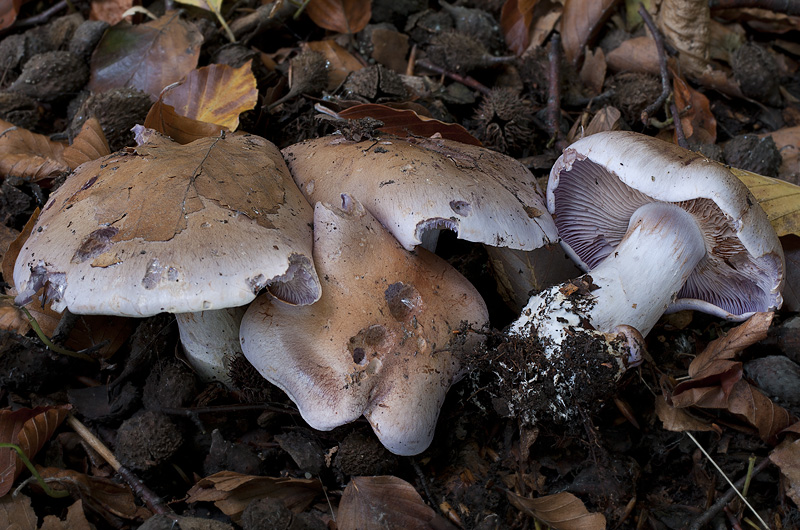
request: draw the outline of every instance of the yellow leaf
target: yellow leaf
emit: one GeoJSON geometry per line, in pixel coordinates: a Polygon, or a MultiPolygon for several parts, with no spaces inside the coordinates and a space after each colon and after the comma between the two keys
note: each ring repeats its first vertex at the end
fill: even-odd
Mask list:
{"type": "Polygon", "coordinates": [[[772,225],[779,237],[791,234],[800,236],[800,187],[785,181],[760,175],[740,169],[730,168],[731,172],[736,176],[748,187],[767,214],[772,225]]]}
{"type": "Polygon", "coordinates": [[[219,13],[224,0],[176,0],[180,3],[193,6],[215,13],[219,13]]]}

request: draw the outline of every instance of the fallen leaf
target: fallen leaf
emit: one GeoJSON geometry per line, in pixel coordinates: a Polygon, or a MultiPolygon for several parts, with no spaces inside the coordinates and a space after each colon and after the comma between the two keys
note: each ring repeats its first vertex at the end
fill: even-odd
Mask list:
{"type": "Polygon", "coordinates": [[[12,299],[4,299],[0,301],[0,329],[21,335],[25,335],[30,329],[30,324],[25,314],[14,304],[12,299]]]}
{"type": "Polygon", "coordinates": [[[145,119],[144,126],[169,137],[181,145],[185,145],[202,138],[218,136],[225,128],[221,126],[185,117],[177,113],[173,107],[164,103],[161,99],[154,103],[145,119]]]}
{"type": "Polygon", "coordinates": [[[690,414],[684,409],[671,406],[663,396],[657,395],[655,398],[655,413],[662,422],[663,426],[666,430],[674,432],[697,431],[717,431],[714,427],[708,423],[696,418],[690,414]]]}
{"type": "Polygon", "coordinates": [[[606,519],[601,513],[590,513],[580,499],[571,493],[565,492],[534,498],[528,498],[520,496],[510,491],[506,491],[506,495],[511,503],[521,511],[547,524],[555,530],[604,530],[606,526],[606,519]]]}
{"type": "Polygon", "coordinates": [[[575,64],[579,61],[584,49],[596,35],[603,25],[606,19],[614,10],[619,0],[565,0],[561,25],[562,44],[567,60],[575,64]]]}
{"type": "Polygon", "coordinates": [[[661,4],[656,22],[666,42],[679,51],[679,61],[682,68],[689,76],[695,76],[704,71],[709,64],[709,48],[710,36],[709,27],[710,15],[709,2],[705,0],[664,0],[661,4]]]}
{"type": "MultiPolygon", "coordinates": [[[[0,442],[18,445],[28,458],[32,459],[36,454],[49,439],[60,424],[66,417],[70,408],[69,404],[64,406],[40,407],[32,409],[0,410],[0,442]]],[[[15,479],[26,467],[16,452],[10,448],[0,448],[0,497],[9,492],[15,479]]]]}
{"type": "Polygon", "coordinates": [[[446,123],[422,116],[411,110],[401,110],[378,104],[362,104],[345,109],[337,113],[338,117],[344,119],[358,119],[368,117],[381,121],[384,125],[377,130],[402,137],[415,136],[430,137],[438,133],[443,138],[477,146],[481,145],[479,140],[467,132],[465,128],[458,124],[446,123]]]}
{"type": "Polygon", "coordinates": [[[66,517],[62,520],[54,515],[49,515],[45,516],[39,530],[92,530],[94,527],[90,525],[85,516],[82,501],[79,499],[68,508],[66,517]]]}
{"type": "Polygon", "coordinates": [[[773,402],[759,390],[745,380],[740,380],[732,389],[728,402],[727,410],[739,416],[758,430],[759,437],[765,442],[774,445],[777,441],[777,435],[797,420],[789,411],[773,402]]]}
{"type": "Polygon", "coordinates": [[[533,18],[533,9],[538,2],[534,1],[506,0],[502,7],[500,18],[500,25],[504,35],[506,44],[518,57],[527,49],[530,42],[530,29],[533,18]]]}
{"type": "Polygon", "coordinates": [[[299,513],[306,509],[313,501],[316,496],[322,493],[322,486],[320,481],[316,479],[299,479],[288,477],[281,477],[277,478],[245,475],[229,471],[221,471],[198,481],[188,492],[187,503],[202,502],[213,502],[221,511],[235,520],[239,518],[251,500],[267,497],[280,500],[292,511],[299,513]]]}
{"type": "Polygon", "coordinates": [[[82,163],[98,159],[111,153],[109,145],[99,121],[93,117],[86,120],[82,126],[81,130],[74,140],[72,144],[64,149],[63,158],[70,168],[74,170],[82,163]]]}
{"type": "Polygon", "coordinates": [[[353,34],[362,30],[367,24],[372,16],[371,7],[371,2],[360,0],[310,0],[306,7],[306,13],[316,25],[322,28],[341,33],[353,34]]]}
{"type": "Polygon", "coordinates": [[[733,359],[746,348],[766,338],[768,330],[774,316],[773,312],[756,313],[743,323],[733,328],[725,335],[716,339],[708,344],[705,350],[691,362],[688,371],[692,378],[701,377],[705,374],[713,371],[713,366],[721,360],[733,359]]]}
{"type": "Polygon", "coordinates": [[[390,29],[377,27],[372,30],[371,37],[371,41],[373,50],[371,56],[375,61],[400,74],[404,74],[408,65],[406,58],[409,50],[409,38],[406,34],[390,29]]]}
{"type": "Polygon", "coordinates": [[[104,477],[90,476],[73,470],[48,467],[46,468],[37,468],[41,476],[46,479],[57,479],[51,483],[54,488],[69,490],[74,498],[79,498],[85,507],[107,519],[116,517],[128,520],[147,519],[152,515],[147,509],[137,504],[137,500],[129,486],[104,477]]]}
{"type": "Polygon", "coordinates": [[[10,530],[36,530],[38,519],[31,505],[31,499],[25,495],[20,494],[14,496],[10,495],[0,498],[0,528],[4,528],[10,530]]]}
{"type": "Polygon", "coordinates": [[[646,73],[654,75],[660,75],[660,68],[656,45],[652,38],[648,36],[643,36],[625,40],[616,48],[607,53],[606,58],[609,69],[615,72],[629,72],[646,73]]]}
{"type": "Polygon", "coordinates": [[[788,482],[788,486],[785,493],[793,500],[796,505],[800,505],[800,439],[792,441],[788,439],[784,441],[770,453],[769,458],[774,464],[780,468],[781,472],[786,478],[788,482]]]}
{"type": "Polygon", "coordinates": [[[690,87],[686,82],[673,72],[673,87],[675,103],[679,112],[685,138],[702,144],[714,144],[716,140],[716,121],[710,109],[710,102],[706,96],[690,87]]]}
{"type": "Polygon", "coordinates": [[[61,143],[51,141],[48,137],[17,127],[6,121],[0,120],[0,177],[12,176],[35,182],[60,175],[69,171],[69,168],[62,156],[65,145],[61,143]]]}
{"type": "Polygon", "coordinates": [[[216,14],[221,12],[221,8],[223,4],[223,0],[178,0],[179,3],[196,7],[216,14]]]}
{"type": "Polygon", "coordinates": [[[19,236],[19,232],[14,228],[4,225],[0,225],[0,259],[2,259],[9,247],[19,236]]]}
{"type": "Polygon", "coordinates": [[[795,126],[779,129],[770,133],[758,135],[761,137],[770,136],[773,140],[782,157],[782,162],[779,171],[779,177],[786,179],[791,178],[796,184],[800,175],[800,126],[795,126]]]}
{"type": "Polygon", "coordinates": [[[735,175],[747,186],[766,213],[772,225],[779,237],[792,234],[800,237],[800,187],[785,181],[730,167],[731,172],[735,175]]]}
{"type": "Polygon", "coordinates": [[[90,20],[98,20],[106,22],[110,25],[114,25],[122,21],[124,13],[128,11],[133,5],[133,0],[92,0],[89,15],[90,20]]]}
{"type": "Polygon", "coordinates": [[[305,42],[305,46],[309,49],[323,54],[328,62],[328,89],[330,90],[339,86],[346,78],[349,73],[362,69],[363,65],[351,54],[343,47],[332,40],[305,42]]]}
{"type": "Polygon", "coordinates": [[[87,88],[94,92],[101,92],[120,87],[128,87],[146,92],[155,100],[163,88],[178,81],[196,67],[203,38],[201,34],[194,25],[181,19],[179,11],[170,11],[156,20],[135,26],[122,22],[108,29],[94,51],[91,60],[91,79],[87,88]]]}
{"type": "Polygon", "coordinates": [[[5,0],[0,3],[0,30],[8,28],[15,22],[21,7],[25,2],[25,0],[5,0]]]}
{"type": "Polygon", "coordinates": [[[221,126],[233,132],[238,128],[240,114],[254,108],[257,103],[258,97],[255,77],[252,72],[250,60],[241,66],[236,68],[223,64],[214,64],[193,70],[181,81],[165,90],[160,98],[166,104],[172,106],[177,113],[188,118],[221,126]]]}
{"type": "Polygon", "coordinates": [[[593,52],[590,50],[587,51],[583,64],[579,73],[580,80],[585,86],[591,90],[592,97],[601,94],[605,78],[607,65],[603,51],[600,47],[593,52]]]}
{"type": "Polygon", "coordinates": [[[412,528],[444,530],[454,528],[449,522],[424,503],[421,497],[410,483],[393,476],[375,476],[371,477],[352,477],[343,494],[339,505],[337,521],[339,530],[375,530],[387,528],[412,528]]]}

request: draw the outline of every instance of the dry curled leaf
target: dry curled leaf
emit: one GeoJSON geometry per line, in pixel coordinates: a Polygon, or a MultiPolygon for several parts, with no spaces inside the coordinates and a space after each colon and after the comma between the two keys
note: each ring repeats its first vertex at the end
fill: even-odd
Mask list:
{"type": "Polygon", "coordinates": [[[201,34],[193,24],[181,20],[179,11],[169,11],[157,20],[137,25],[121,23],[108,29],[94,51],[91,61],[91,79],[87,87],[95,93],[121,87],[135,88],[149,94],[155,100],[163,88],[179,80],[196,67],[203,38],[201,34]]]}
{"type": "Polygon", "coordinates": [[[733,359],[746,348],[766,338],[768,330],[775,314],[767,311],[755,314],[746,321],[730,330],[728,334],[709,343],[705,350],[692,361],[689,367],[689,375],[693,378],[697,378],[713,371],[713,366],[722,360],[733,359]]]}
{"type": "Polygon", "coordinates": [[[123,20],[123,16],[133,5],[133,0],[92,0],[89,16],[90,20],[98,20],[106,22],[110,25],[114,25],[123,20]]]}
{"type": "Polygon", "coordinates": [[[682,67],[689,76],[696,76],[705,70],[709,63],[710,23],[710,15],[709,2],[705,0],[664,0],[661,4],[657,20],[658,25],[666,41],[679,51],[679,60],[682,67]]]}
{"type": "Polygon", "coordinates": [[[340,45],[333,40],[324,40],[308,42],[303,45],[309,49],[323,54],[328,62],[328,84],[327,89],[332,90],[339,86],[351,72],[362,69],[363,65],[359,62],[357,58],[340,45]]]}
{"type": "Polygon", "coordinates": [[[467,144],[481,146],[480,141],[469,133],[464,127],[458,124],[445,123],[440,121],[422,116],[413,111],[396,109],[384,105],[374,104],[364,104],[351,107],[336,113],[337,117],[344,119],[358,119],[368,117],[381,121],[384,125],[377,129],[382,132],[402,137],[413,136],[430,137],[436,134],[440,134],[442,138],[456,141],[467,144]]]}
{"type": "Polygon", "coordinates": [[[788,486],[785,493],[798,505],[800,505],[800,439],[794,440],[786,439],[777,447],[772,452],[769,457],[772,462],[780,468],[781,472],[788,481],[788,486]]]}
{"type": "Polygon", "coordinates": [[[533,13],[536,2],[520,0],[506,0],[502,7],[500,18],[500,24],[507,46],[511,50],[518,56],[522,55],[530,43],[530,29],[533,18],[533,13]]]}
{"type": "Polygon", "coordinates": [[[203,502],[213,502],[221,511],[237,520],[251,500],[263,498],[271,498],[280,500],[291,510],[297,513],[301,512],[309,506],[316,496],[322,493],[322,485],[318,479],[299,479],[287,477],[281,477],[277,478],[245,475],[229,471],[222,471],[200,480],[189,490],[186,503],[203,502]]]}
{"type": "Polygon", "coordinates": [[[578,62],[583,53],[584,48],[594,37],[602,27],[606,19],[614,10],[618,0],[565,0],[561,26],[561,31],[563,47],[567,60],[574,63],[578,62]]]}
{"type": "Polygon", "coordinates": [[[360,0],[310,0],[306,7],[307,14],[316,25],[325,29],[342,33],[356,33],[362,30],[367,24],[372,16],[371,9],[371,2],[360,0]]]}
{"type": "Polygon", "coordinates": [[[445,530],[455,528],[425,503],[410,483],[393,476],[375,476],[373,477],[352,477],[343,494],[339,506],[337,521],[339,530],[375,530],[387,528],[411,528],[445,530]]]}
{"type": "Polygon", "coordinates": [[[739,416],[748,423],[756,428],[761,439],[767,443],[776,444],[778,434],[797,420],[791,413],[784,408],[776,404],[759,390],[744,380],[740,380],[732,389],[728,402],[727,410],[739,416]]]}
{"type": "Polygon", "coordinates": [[[48,137],[17,127],[6,121],[0,120],[0,177],[12,176],[36,182],[48,178],[52,178],[70,170],[63,158],[64,144],[51,141],[48,137]]]}
{"type": "Polygon", "coordinates": [[[693,89],[682,79],[673,73],[673,87],[675,102],[679,112],[685,138],[703,144],[714,144],[716,140],[716,120],[711,112],[709,99],[698,91],[693,89]]]}
{"type": "Polygon", "coordinates": [[[88,522],[84,513],[83,502],[79,499],[68,508],[67,513],[63,520],[54,515],[49,515],[45,516],[39,530],[92,530],[94,527],[88,522]]]}
{"type": "Polygon", "coordinates": [[[99,121],[93,117],[86,120],[82,126],[81,130],[74,140],[72,144],[64,149],[63,157],[65,161],[69,166],[73,170],[81,164],[107,155],[111,153],[109,145],[99,121]]]}
{"type": "Polygon", "coordinates": [[[731,172],[735,175],[747,186],[766,213],[772,225],[779,237],[793,234],[800,237],[800,187],[783,180],[768,177],[740,169],[731,168],[731,172]]]}
{"type": "Polygon", "coordinates": [[[604,530],[606,526],[606,519],[601,513],[590,513],[580,499],[571,493],[563,492],[536,498],[530,498],[522,497],[510,491],[505,492],[509,500],[514,506],[528,515],[545,523],[555,530],[604,530]]]}
{"type": "Polygon", "coordinates": [[[108,518],[108,515],[129,520],[146,519],[152,515],[147,509],[137,504],[136,498],[128,485],[106,478],[87,475],[74,470],[48,467],[37,469],[44,479],[57,479],[52,484],[53,488],[69,490],[74,498],[80,498],[87,508],[108,518]]]}
{"type": "MultiPolygon", "coordinates": [[[[70,406],[39,407],[32,409],[0,410],[0,442],[18,445],[26,456],[30,459],[37,453],[53,434],[60,424],[67,416],[70,406]]],[[[0,448],[0,497],[9,492],[16,477],[21,473],[25,466],[15,450],[8,448],[0,448]]]]}
{"type": "Polygon", "coordinates": [[[10,495],[0,498],[0,528],[12,530],[36,530],[38,520],[36,514],[31,506],[31,499],[25,495],[10,495]]]}
{"type": "Polygon", "coordinates": [[[609,52],[606,57],[607,62],[609,69],[615,72],[625,71],[630,72],[646,73],[655,75],[659,75],[660,71],[657,48],[653,39],[648,36],[642,36],[625,40],[620,45],[609,52]]]}
{"type": "Polygon", "coordinates": [[[669,404],[663,396],[657,395],[655,398],[655,411],[658,417],[662,422],[663,426],[666,430],[674,432],[697,431],[714,431],[716,430],[712,425],[693,416],[684,409],[675,407],[669,404]]]}
{"type": "Polygon", "coordinates": [[[255,107],[258,97],[255,77],[252,72],[251,61],[236,68],[223,64],[214,64],[193,70],[181,81],[165,90],[161,98],[164,103],[173,107],[178,114],[200,121],[219,125],[231,131],[235,131],[239,124],[239,115],[255,107]]]}
{"type": "Polygon", "coordinates": [[[26,2],[23,0],[5,0],[0,3],[0,30],[10,27],[15,21],[21,6],[26,2]]]}

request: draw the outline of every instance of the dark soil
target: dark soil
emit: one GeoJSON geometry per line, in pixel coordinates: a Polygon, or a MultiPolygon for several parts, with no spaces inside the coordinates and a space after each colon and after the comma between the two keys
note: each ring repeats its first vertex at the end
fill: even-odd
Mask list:
{"type": "MultiPolygon", "coordinates": [[[[448,393],[431,448],[416,457],[398,457],[383,449],[364,419],[326,433],[310,429],[284,394],[261,379],[245,360],[236,360],[235,391],[200,382],[181,360],[174,318],[168,314],[144,320],[116,354],[98,367],[48,351],[36,338],[0,330],[0,405],[13,408],[66,403],[175,513],[233,524],[213,503],[186,504],[186,493],[199,478],[224,470],[273,477],[320,478],[326,490],[304,513],[296,514],[269,497],[250,503],[241,520],[243,528],[336,528],[331,514],[351,476],[394,475],[410,482],[433,509],[465,529],[534,528],[534,521],[510,503],[505,491],[532,498],[565,491],[578,495],[590,511],[604,513],[610,529],[686,529],[730,488],[686,434],[666,431],[654,412],[663,387],[686,375],[691,358],[732,325],[696,313],[664,318],[647,339],[650,359],[618,381],[592,344],[571,344],[572,355],[557,366],[543,356],[535,340],[510,340],[497,331],[488,332],[486,349],[467,358],[468,372],[448,393]],[[554,374],[576,373],[567,416],[552,413],[552,401],[560,397],[554,374]]],[[[604,94],[589,94],[571,65],[562,63],[560,120],[554,129],[547,112],[549,58],[544,47],[513,60],[497,25],[503,1],[465,2],[457,6],[426,0],[374,0],[372,24],[359,35],[337,40],[369,66],[349,76],[336,90],[326,91],[320,56],[300,51],[302,42],[320,40],[327,35],[306,17],[285,20],[239,45],[229,45],[211,17],[190,8],[188,18],[207,30],[200,65],[219,60],[237,66],[261,53],[292,47],[291,57],[272,71],[256,67],[262,106],[242,116],[242,129],[268,138],[281,147],[339,130],[357,140],[378,134],[369,119],[343,123],[321,118],[313,105],[324,98],[338,104],[402,102],[420,106],[434,119],[462,124],[488,147],[523,160],[538,177],[545,177],[562,144],[551,140],[556,129],[561,140],[585,112],[593,114],[611,102],[622,111],[623,126],[654,136],[664,131],[638,121],[643,109],[660,95],[660,78],[646,74],[618,73],[605,79],[604,94]],[[376,30],[401,32],[422,57],[465,82],[417,68],[434,81],[426,97],[411,94],[400,73],[372,59],[376,30]],[[289,63],[303,88],[269,111],[268,105],[286,95],[289,63]]],[[[0,118],[36,132],[65,139],[74,137],[87,116],[98,117],[114,150],[132,144],[131,126],[143,121],[150,104],[146,95],[126,89],[93,95],[83,88],[88,78],[87,59],[105,28],[102,22],[83,22],[90,5],[79,0],[81,15],[55,16],[29,28],[21,26],[0,33],[0,118]]],[[[774,142],[753,135],[799,123],[798,99],[787,97],[798,84],[798,55],[780,55],[794,70],[781,70],[768,46],[772,37],[748,26],[748,40],[732,58],[733,73],[748,100],[734,100],[711,89],[703,89],[720,124],[717,145],[695,146],[717,152],[728,164],[777,177],[781,159],[774,142]]],[[[748,376],[795,414],[800,413],[795,363],[783,355],[798,354],[789,314],[779,314],[771,342],[744,352],[748,376]]],[[[697,433],[696,438],[733,481],[746,475],[749,457],[766,458],[771,448],[738,419],[708,410],[696,413],[717,430],[697,433]]],[[[514,318],[514,311],[500,299],[485,250],[445,235],[438,251],[478,286],[490,309],[493,327],[500,330],[514,318]]],[[[775,528],[800,528],[800,512],[784,492],[788,484],[773,465],[752,478],[749,500],[775,528]]],[[[62,427],[36,458],[37,463],[113,478],[113,471],[62,427]]],[[[36,206],[41,206],[56,184],[5,180],[0,188],[0,221],[20,231],[36,206]]],[[[136,528],[144,521],[124,519],[98,503],[85,502],[86,517],[99,528],[136,528]]],[[[706,528],[725,528],[751,514],[735,503],[714,515],[706,528]]],[[[72,501],[33,496],[38,515],[63,514],[72,501]]],[[[610,21],[597,36],[605,43],[623,39],[610,21]]],[[[260,4],[244,0],[225,16],[230,21],[260,4]]],[[[45,6],[32,2],[24,4],[19,20],[37,15],[45,6]]],[[[146,528],[173,528],[166,520],[152,518],[146,528]]],[[[780,37],[786,42],[797,42],[797,30],[780,37]]],[[[164,7],[158,2],[146,6],[158,14],[164,7]]],[[[663,124],[668,117],[661,108],[655,117],[663,124]]]]}

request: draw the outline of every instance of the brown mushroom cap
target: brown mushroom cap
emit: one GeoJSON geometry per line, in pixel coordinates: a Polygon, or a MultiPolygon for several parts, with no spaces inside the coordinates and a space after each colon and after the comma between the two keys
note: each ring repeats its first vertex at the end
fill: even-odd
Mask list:
{"type": "Polygon", "coordinates": [[[68,307],[73,313],[147,316],[166,311],[176,313],[218,309],[247,304],[264,285],[271,287],[282,299],[295,303],[310,303],[319,297],[319,283],[310,258],[312,210],[292,180],[277,148],[265,139],[250,135],[226,135],[181,145],[153,132],[145,143],[133,149],[121,151],[80,166],[50,198],[16,261],[14,277],[21,301],[45,287],[56,311],[68,307]]]}
{"type": "Polygon", "coordinates": [[[420,235],[427,230],[446,228],[455,231],[460,239],[530,251],[557,240],[557,234],[534,178],[524,166],[514,159],[487,149],[448,140],[388,137],[355,143],[338,136],[331,136],[302,142],[285,148],[283,152],[295,181],[312,204],[318,201],[336,204],[341,193],[346,193],[362,202],[365,208],[381,222],[406,249],[410,250],[421,243],[420,235]]]}
{"type": "MultiPolygon", "coordinates": [[[[447,262],[421,248],[414,253],[406,251],[359,203],[343,195],[342,210],[319,203],[315,207],[314,260],[322,282],[322,298],[311,306],[295,307],[273,303],[268,295],[257,298],[245,313],[240,332],[243,353],[264,377],[285,391],[297,405],[304,419],[314,428],[328,430],[366,415],[381,442],[392,452],[405,455],[419,453],[429,446],[444,396],[460,370],[460,362],[451,342],[459,335],[452,333],[465,321],[480,327],[489,321],[486,307],[476,289],[447,262]]],[[[468,333],[465,347],[471,347],[478,338],[468,333]]]]}

